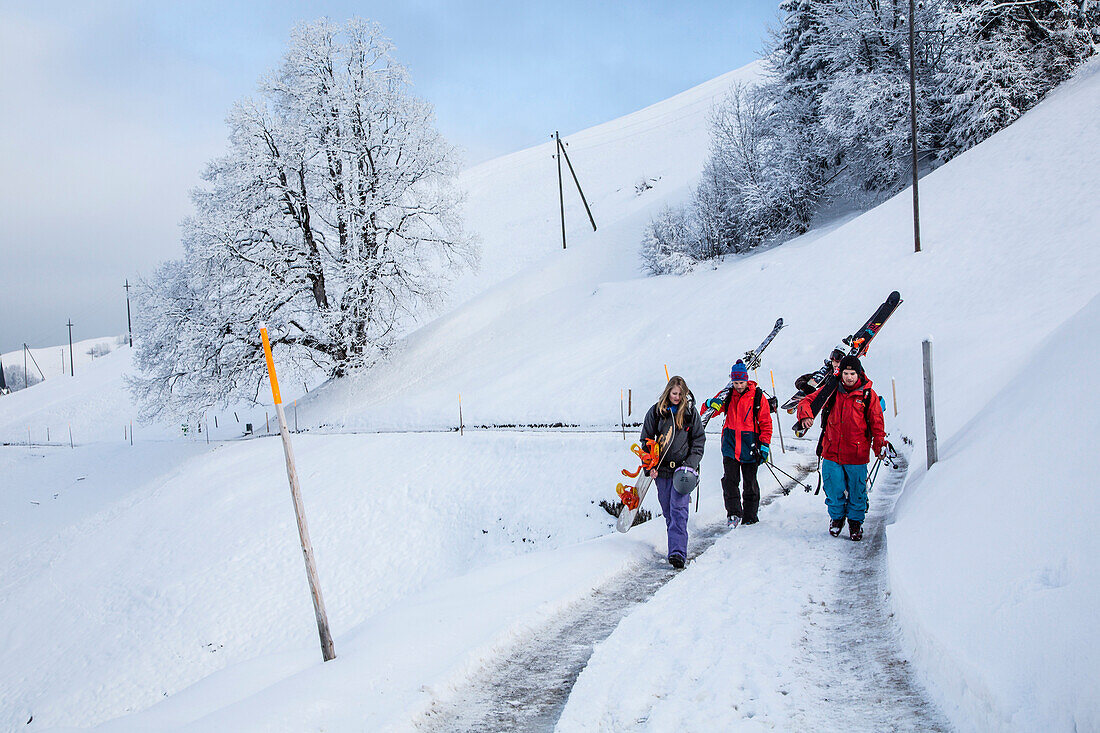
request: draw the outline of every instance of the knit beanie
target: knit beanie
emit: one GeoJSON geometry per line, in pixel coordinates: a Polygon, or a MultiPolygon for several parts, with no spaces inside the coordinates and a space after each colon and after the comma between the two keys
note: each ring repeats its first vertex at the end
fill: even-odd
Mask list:
{"type": "Polygon", "coordinates": [[[740,359],[731,367],[731,381],[748,381],[748,368],[740,359]]]}
{"type": "Polygon", "coordinates": [[[839,371],[842,372],[846,369],[852,369],[861,377],[866,377],[860,361],[856,356],[849,355],[840,360],[839,371]]]}

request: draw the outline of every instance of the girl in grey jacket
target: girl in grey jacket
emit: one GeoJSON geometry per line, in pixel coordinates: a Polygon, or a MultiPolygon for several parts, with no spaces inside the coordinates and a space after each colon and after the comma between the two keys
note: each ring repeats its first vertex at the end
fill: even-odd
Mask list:
{"type": "Polygon", "coordinates": [[[705,445],[705,435],[699,414],[695,407],[693,396],[682,377],[676,375],[670,379],[657,403],[650,408],[645,417],[641,434],[642,445],[650,438],[663,441],[668,436],[667,445],[662,444],[659,465],[649,473],[655,480],[659,499],[666,522],[668,541],[668,562],[677,568],[683,568],[687,552],[687,526],[691,492],[697,484],[699,467],[705,445]]]}

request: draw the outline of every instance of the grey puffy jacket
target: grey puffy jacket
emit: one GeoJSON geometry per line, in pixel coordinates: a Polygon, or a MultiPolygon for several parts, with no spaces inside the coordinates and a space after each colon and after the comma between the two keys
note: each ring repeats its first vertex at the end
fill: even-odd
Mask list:
{"type": "MultiPolygon", "coordinates": [[[[705,445],[705,434],[699,413],[695,408],[694,397],[689,393],[678,409],[687,409],[684,429],[674,429],[671,445],[663,454],[658,473],[659,478],[671,478],[676,468],[682,465],[689,466],[698,472],[705,445]]],[[[664,434],[674,423],[673,413],[667,408],[658,415],[658,406],[654,403],[645,416],[641,433],[641,439],[643,448],[646,440],[664,434]]]]}

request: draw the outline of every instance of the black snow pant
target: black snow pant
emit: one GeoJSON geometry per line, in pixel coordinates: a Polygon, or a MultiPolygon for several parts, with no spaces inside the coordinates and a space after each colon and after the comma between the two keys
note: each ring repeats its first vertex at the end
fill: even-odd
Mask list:
{"type": "Polygon", "coordinates": [[[743,523],[751,524],[758,521],[758,512],[760,500],[760,495],[757,477],[758,463],[742,463],[723,455],[723,462],[724,474],[722,480],[723,495],[727,516],[734,516],[741,517],[743,523]],[[742,477],[744,486],[743,493],[743,509],[742,506],[742,495],[739,489],[739,484],[742,477]]]}

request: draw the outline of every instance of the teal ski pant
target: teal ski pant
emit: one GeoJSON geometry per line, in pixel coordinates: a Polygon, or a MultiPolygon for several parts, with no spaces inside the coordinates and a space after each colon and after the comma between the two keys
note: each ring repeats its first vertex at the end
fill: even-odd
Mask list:
{"type": "Polygon", "coordinates": [[[831,519],[836,520],[845,518],[861,522],[863,521],[868,507],[867,488],[867,464],[846,465],[823,459],[821,469],[828,510],[831,519]]]}

